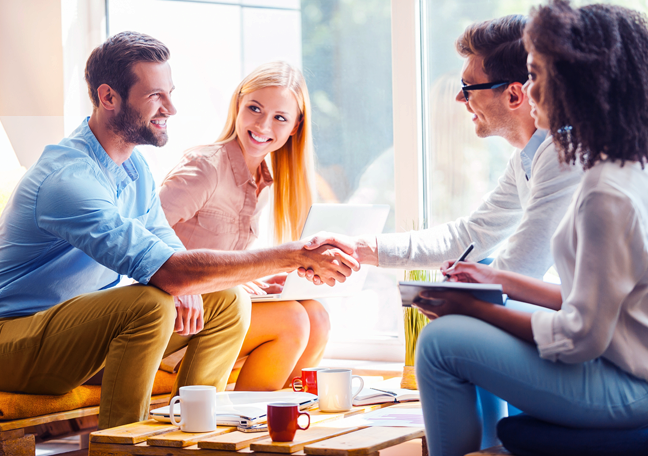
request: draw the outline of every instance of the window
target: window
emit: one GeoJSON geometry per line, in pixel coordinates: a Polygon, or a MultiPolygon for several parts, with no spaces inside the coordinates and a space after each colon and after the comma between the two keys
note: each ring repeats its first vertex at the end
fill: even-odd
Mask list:
{"type": "MultiPolygon", "coordinates": [[[[313,132],[316,158],[316,201],[332,203],[388,203],[392,208],[385,231],[394,231],[394,159],[392,114],[391,43],[391,4],[389,0],[277,0],[255,1],[107,0],[108,35],[127,30],[135,30],[157,37],[170,48],[173,77],[176,88],[173,97],[179,113],[169,121],[169,143],[160,149],[149,146],[141,147],[158,183],[179,160],[183,151],[194,145],[214,142],[224,123],[231,94],[241,79],[262,62],[285,60],[301,68],[307,81],[312,103],[313,132]]],[[[332,322],[332,336],[326,356],[340,357],[373,356],[384,358],[385,350],[375,350],[376,344],[387,346],[393,360],[402,358],[402,318],[397,284],[400,274],[396,271],[372,269],[360,296],[322,300],[329,311],[332,322]]]]}

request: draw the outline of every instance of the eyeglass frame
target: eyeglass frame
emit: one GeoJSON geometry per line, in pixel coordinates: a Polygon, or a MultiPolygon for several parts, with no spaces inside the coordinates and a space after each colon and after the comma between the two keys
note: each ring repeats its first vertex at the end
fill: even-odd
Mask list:
{"type": "Polygon", "coordinates": [[[461,81],[462,86],[461,88],[465,101],[469,101],[469,96],[468,92],[474,90],[478,90],[495,89],[503,86],[507,86],[511,84],[511,81],[500,81],[470,85],[466,85],[461,81]]]}

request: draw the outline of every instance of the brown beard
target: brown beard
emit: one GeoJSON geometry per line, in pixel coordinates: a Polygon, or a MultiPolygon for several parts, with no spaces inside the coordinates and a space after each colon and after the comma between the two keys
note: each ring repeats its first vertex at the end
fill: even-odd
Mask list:
{"type": "Polygon", "coordinates": [[[160,135],[156,135],[151,129],[149,125],[131,105],[125,100],[120,111],[110,122],[111,129],[127,143],[139,145],[152,145],[158,147],[164,146],[168,140],[168,134],[163,130],[160,135]]]}

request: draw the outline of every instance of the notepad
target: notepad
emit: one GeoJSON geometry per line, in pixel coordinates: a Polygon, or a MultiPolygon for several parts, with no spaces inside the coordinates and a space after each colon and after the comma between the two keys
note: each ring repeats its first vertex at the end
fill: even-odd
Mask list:
{"type": "Polygon", "coordinates": [[[353,406],[361,406],[375,404],[415,401],[420,401],[420,391],[414,390],[404,389],[400,387],[402,377],[397,377],[381,382],[372,385],[363,389],[353,401],[353,406]]]}
{"type": "MultiPolygon", "coordinates": [[[[487,284],[473,283],[451,282],[430,282],[408,281],[400,281],[399,286],[403,307],[411,307],[413,300],[417,298],[420,292],[425,290],[436,291],[444,291],[451,290],[465,292],[470,294],[477,299],[496,304],[504,305],[505,299],[501,284],[487,284]]],[[[434,304],[427,301],[430,306],[434,304]]]]}

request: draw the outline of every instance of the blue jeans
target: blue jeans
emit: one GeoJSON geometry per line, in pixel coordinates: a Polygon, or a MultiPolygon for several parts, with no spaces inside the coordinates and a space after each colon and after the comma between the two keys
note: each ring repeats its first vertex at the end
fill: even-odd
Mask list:
{"type": "Polygon", "coordinates": [[[432,321],[422,332],[418,340],[416,363],[417,383],[420,391],[430,456],[461,456],[479,449],[482,431],[482,425],[476,394],[476,385],[512,404],[531,416],[557,424],[575,427],[626,428],[641,427],[648,424],[648,383],[625,372],[602,358],[576,364],[554,363],[540,358],[535,345],[525,342],[481,320],[457,315],[450,315],[432,321]]]}

